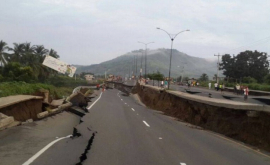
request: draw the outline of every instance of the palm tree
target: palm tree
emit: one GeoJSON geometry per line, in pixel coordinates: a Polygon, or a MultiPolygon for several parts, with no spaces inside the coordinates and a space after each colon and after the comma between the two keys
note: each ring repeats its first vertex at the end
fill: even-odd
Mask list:
{"type": "Polygon", "coordinates": [[[0,66],[2,66],[6,65],[7,61],[6,62],[5,56],[8,54],[4,51],[7,51],[9,49],[6,42],[5,42],[1,40],[0,43],[0,66]]]}
{"type": "Polygon", "coordinates": [[[50,48],[49,55],[55,58],[59,58],[60,57],[55,50],[51,49],[50,48]]]}
{"type": "Polygon", "coordinates": [[[40,62],[42,63],[46,55],[48,54],[49,50],[48,49],[44,49],[46,48],[42,45],[36,45],[35,48],[35,55],[37,55],[39,59],[40,62]]]}
{"type": "Polygon", "coordinates": [[[43,81],[47,78],[49,77],[51,71],[50,70],[50,69],[42,65],[43,62],[45,58],[49,51],[42,45],[36,45],[34,49],[35,58],[35,62],[34,64],[36,65],[32,66],[37,71],[38,75],[37,74],[38,79],[43,81]]]}
{"type": "Polygon", "coordinates": [[[11,62],[17,62],[22,63],[22,57],[24,53],[25,44],[23,44],[13,43],[14,47],[15,48],[9,48],[10,51],[14,51],[13,52],[9,57],[7,60],[11,62]]]}
{"type": "Polygon", "coordinates": [[[35,62],[35,57],[34,53],[35,47],[30,45],[32,44],[30,43],[26,43],[28,42],[24,43],[24,52],[22,58],[22,60],[21,60],[24,66],[25,65],[30,65],[31,67],[31,64],[35,62]]]}

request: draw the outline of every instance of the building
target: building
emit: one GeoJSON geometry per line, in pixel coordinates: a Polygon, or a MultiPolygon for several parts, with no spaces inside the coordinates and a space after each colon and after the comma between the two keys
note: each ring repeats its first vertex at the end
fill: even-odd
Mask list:
{"type": "Polygon", "coordinates": [[[91,80],[95,79],[94,75],[88,74],[87,74],[84,76],[87,81],[93,81],[91,80]]]}

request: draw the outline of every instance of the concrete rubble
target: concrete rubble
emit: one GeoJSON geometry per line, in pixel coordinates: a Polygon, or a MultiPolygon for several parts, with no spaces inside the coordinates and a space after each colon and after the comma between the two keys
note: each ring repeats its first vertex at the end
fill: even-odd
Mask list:
{"type": "MultiPolygon", "coordinates": [[[[39,90],[36,94],[39,96],[25,95],[19,95],[4,97],[0,98],[0,130],[4,129],[12,125],[16,125],[30,123],[36,120],[45,118],[49,116],[54,115],[63,111],[64,110],[69,109],[73,106],[82,107],[83,110],[85,110],[87,105],[90,100],[87,96],[91,94],[89,89],[83,91],[79,91],[70,95],[68,98],[64,99],[52,100],[49,96],[49,90],[39,90]]],[[[78,111],[78,108],[72,108],[71,112],[76,114],[83,117],[85,111],[78,111]]]]}

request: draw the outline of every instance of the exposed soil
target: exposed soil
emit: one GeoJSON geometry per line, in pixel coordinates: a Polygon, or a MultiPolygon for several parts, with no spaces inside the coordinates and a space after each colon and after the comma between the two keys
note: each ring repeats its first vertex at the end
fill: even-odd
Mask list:
{"type": "Polygon", "coordinates": [[[166,92],[159,93],[159,92],[149,88],[141,88],[137,85],[133,90],[133,93],[138,93],[143,103],[150,108],[162,111],[167,115],[173,116],[178,119],[201,127],[205,129],[211,130],[217,132],[234,139],[241,141],[245,143],[265,150],[270,151],[270,114],[265,112],[260,112],[257,117],[247,117],[247,111],[239,110],[217,107],[196,102],[177,97],[166,92]]]}
{"type": "Polygon", "coordinates": [[[5,108],[0,109],[0,112],[4,114],[9,116],[13,116],[15,120],[20,121],[24,121],[28,119],[32,119],[36,120],[37,118],[37,114],[41,112],[42,112],[42,100],[40,99],[36,100],[30,100],[26,101],[16,104],[9,106],[5,108]]]}

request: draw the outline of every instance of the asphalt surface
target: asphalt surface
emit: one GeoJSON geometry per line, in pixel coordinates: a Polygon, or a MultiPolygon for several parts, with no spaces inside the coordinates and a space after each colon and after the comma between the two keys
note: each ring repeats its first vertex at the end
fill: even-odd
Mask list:
{"type": "Polygon", "coordinates": [[[169,165],[184,163],[187,165],[211,165],[224,164],[237,165],[241,164],[250,165],[261,165],[270,164],[269,158],[243,146],[220,137],[215,134],[188,126],[184,123],[175,120],[170,117],[166,116],[135,103],[135,101],[115,89],[105,91],[100,100],[90,109],[89,124],[98,132],[96,135],[90,150],[87,155],[88,157],[83,164],[96,165],[103,165],[107,164],[114,165],[124,165],[128,164],[137,165],[145,164],[162,165],[171,164],[169,165]]]}
{"type": "MultiPolygon", "coordinates": [[[[241,102],[245,102],[244,99],[244,95],[237,95],[232,92],[223,91],[225,92],[223,92],[214,90],[214,88],[210,89],[199,87],[192,87],[188,88],[188,86],[183,86],[172,84],[171,83],[170,88],[173,90],[179,91],[187,93],[194,95],[197,95],[205,97],[209,97],[209,93],[211,96],[211,98],[223,99],[241,102]]],[[[270,97],[268,96],[254,96],[250,95],[249,94],[248,99],[246,102],[250,103],[266,105],[270,105],[270,97]]],[[[156,80],[154,83],[154,86],[158,86],[158,82],[156,80]]],[[[151,81],[147,84],[149,85],[153,85],[153,81],[151,81]]]]}
{"type": "Polygon", "coordinates": [[[52,141],[60,137],[66,136],[72,134],[73,130],[73,127],[79,124],[80,118],[76,115],[72,114],[68,112],[63,112],[39,121],[37,121],[23,125],[6,129],[7,130],[0,131],[0,165],[20,165],[22,164],[39,151],[45,146],[52,141]]]}
{"type": "MultiPolygon", "coordinates": [[[[81,135],[77,137],[64,139],[56,143],[34,160],[32,164],[44,165],[57,164],[73,165],[80,162],[80,155],[86,151],[86,159],[82,161],[82,164],[91,165],[140,165],[144,164],[151,165],[218,165],[265,165],[270,164],[270,157],[257,152],[241,144],[226,138],[220,135],[194,127],[188,124],[177,121],[170,117],[161,114],[160,112],[149,109],[136,103],[134,99],[115,89],[110,89],[93,99],[89,106],[89,112],[80,120],[84,121],[75,127],[81,135]]],[[[16,159],[16,154],[20,153],[15,151],[10,157],[16,159]]],[[[68,130],[60,136],[63,137],[70,134],[68,130]]],[[[0,149],[1,153],[5,152],[9,148],[0,149]]],[[[72,125],[64,125],[69,129],[73,128],[72,125]]],[[[28,153],[29,159],[33,153],[28,153]]],[[[27,159],[21,159],[21,164],[27,159]]],[[[15,139],[9,139],[11,143],[15,139]]],[[[23,148],[20,152],[24,152],[23,148]]],[[[49,131],[44,131],[49,134],[49,131]]],[[[51,140],[56,140],[52,137],[51,140]]],[[[2,139],[0,137],[0,144],[2,139]]],[[[46,143],[49,143],[47,139],[46,143]]]]}

